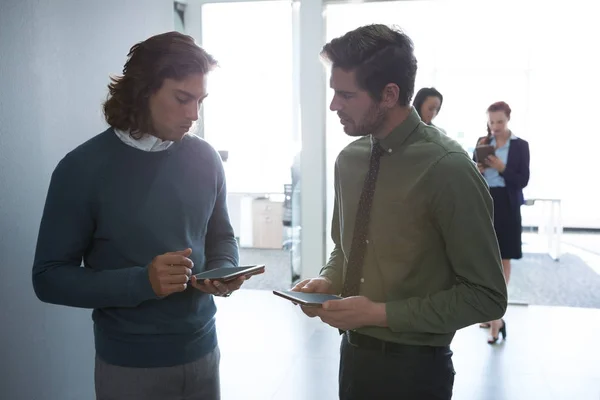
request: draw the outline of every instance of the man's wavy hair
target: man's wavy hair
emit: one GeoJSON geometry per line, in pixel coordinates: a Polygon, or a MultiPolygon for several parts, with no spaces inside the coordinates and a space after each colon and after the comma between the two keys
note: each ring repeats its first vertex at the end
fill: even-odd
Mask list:
{"type": "Polygon", "coordinates": [[[361,89],[366,90],[374,100],[381,101],[383,90],[387,84],[392,83],[398,85],[400,92],[398,102],[399,106],[408,106],[413,95],[417,66],[417,61],[414,54],[413,42],[400,28],[387,26],[382,24],[373,24],[360,27],[332,40],[324,46],[321,52],[321,57],[333,67],[338,67],[347,72],[356,70],[356,77],[358,85],[361,89]]]}
{"type": "Polygon", "coordinates": [[[217,61],[209,54],[197,45],[192,37],[176,32],[170,32],[154,36],[133,46],[128,53],[128,59],[124,67],[122,76],[112,77],[108,86],[109,92],[108,99],[102,106],[107,123],[114,128],[124,131],[129,132],[132,137],[138,139],[144,134],[153,132],[152,122],[150,117],[149,102],[150,96],[160,89],[165,79],[181,80],[192,74],[198,73],[206,74],[214,69],[217,65],[217,61]]]}

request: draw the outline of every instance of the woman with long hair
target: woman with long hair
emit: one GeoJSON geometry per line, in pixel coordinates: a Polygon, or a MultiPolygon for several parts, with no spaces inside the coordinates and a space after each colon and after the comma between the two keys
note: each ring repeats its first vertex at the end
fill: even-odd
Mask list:
{"type": "MultiPolygon", "coordinates": [[[[415,96],[413,103],[413,107],[414,107],[424,123],[433,126],[433,121],[441,109],[443,101],[443,96],[439,91],[432,87],[430,88],[423,88],[419,90],[415,96]]],[[[436,126],[436,127],[445,134],[447,133],[443,129],[436,126]]]]}

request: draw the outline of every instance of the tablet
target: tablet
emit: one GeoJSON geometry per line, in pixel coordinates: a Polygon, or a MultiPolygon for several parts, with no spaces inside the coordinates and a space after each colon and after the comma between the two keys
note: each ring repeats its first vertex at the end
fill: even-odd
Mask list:
{"type": "Polygon", "coordinates": [[[274,294],[298,304],[305,305],[303,306],[321,307],[323,303],[329,300],[339,300],[343,298],[335,295],[328,294],[318,293],[310,293],[291,291],[276,291],[276,290],[272,292],[274,294]]]}
{"type": "Polygon", "coordinates": [[[496,154],[495,153],[495,147],[492,145],[480,145],[475,148],[476,160],[479,163],[484,163],[484,162],[488,156],[496,154]]]}
{"type": "Polygon", "coordinates": [[[265,269],[265,265],[254,265],[252,266],[228,267],[215,269],[206,271],[195,275],[196,278],[200,281],[207,279],[212,280],[223,282],[229,282],[234,280],[242,276],[250,276],[264,273],[265,269]]]}

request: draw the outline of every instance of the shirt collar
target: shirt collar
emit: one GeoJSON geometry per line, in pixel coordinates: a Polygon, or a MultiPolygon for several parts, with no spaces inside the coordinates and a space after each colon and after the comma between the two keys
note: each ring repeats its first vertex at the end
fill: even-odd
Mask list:
{"type": "Polygon", "coordinates": [[[116,135],[126,144],[132,147],[139,149],[143,151],[151,152],[155,152],[165,150],[174,142],[171,141],[164,141],[154,136],[148,134],[144,134],[141,138],[137,139],[134,138],[127,132],[116,129],[114,129],[116,135]]]}
{"type": "Polygon", "coordinates": [[[399,150],[406,140],[421,122],[421,120],[415,108],[411,106],[411,111],[406,119],[399,125],[390,132],[390,134],[383,139],[378,140],[371,136],[371,141],[372,145],[379,144],[388,154],[392,154],[397,150],[399,150]]]}
{"type": "MultiPolygon", "coordinates": [[[[509,141],[515,140],[519,138],[511,131],[510,130],[511,136],[509,137],[509,141]]],[[[496,144],[496,140],[493,136],[490,142],[491,145],[495,145],[496,144]]]]}

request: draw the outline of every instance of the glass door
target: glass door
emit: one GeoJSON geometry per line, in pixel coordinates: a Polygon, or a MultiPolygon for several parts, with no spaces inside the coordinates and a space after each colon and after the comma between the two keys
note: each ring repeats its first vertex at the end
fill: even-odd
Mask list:
{"type": "Polygon", "coordinates": [[[299,251],[299,162],[300,141],[294,118],[294,103],[292,29],[292,1],[210,2],[202,6],[202,45],[219,61],[219,66],[211,77],[208,98],[203,109],[203,137],[224,156],[228,188],[228,202],[232,223],[239,241],[243,263],[269,263],[270,271],[276,270],[277,280],[273,288],[288,288],[294,275],[299,275],[300,262],[299,251]]]}

